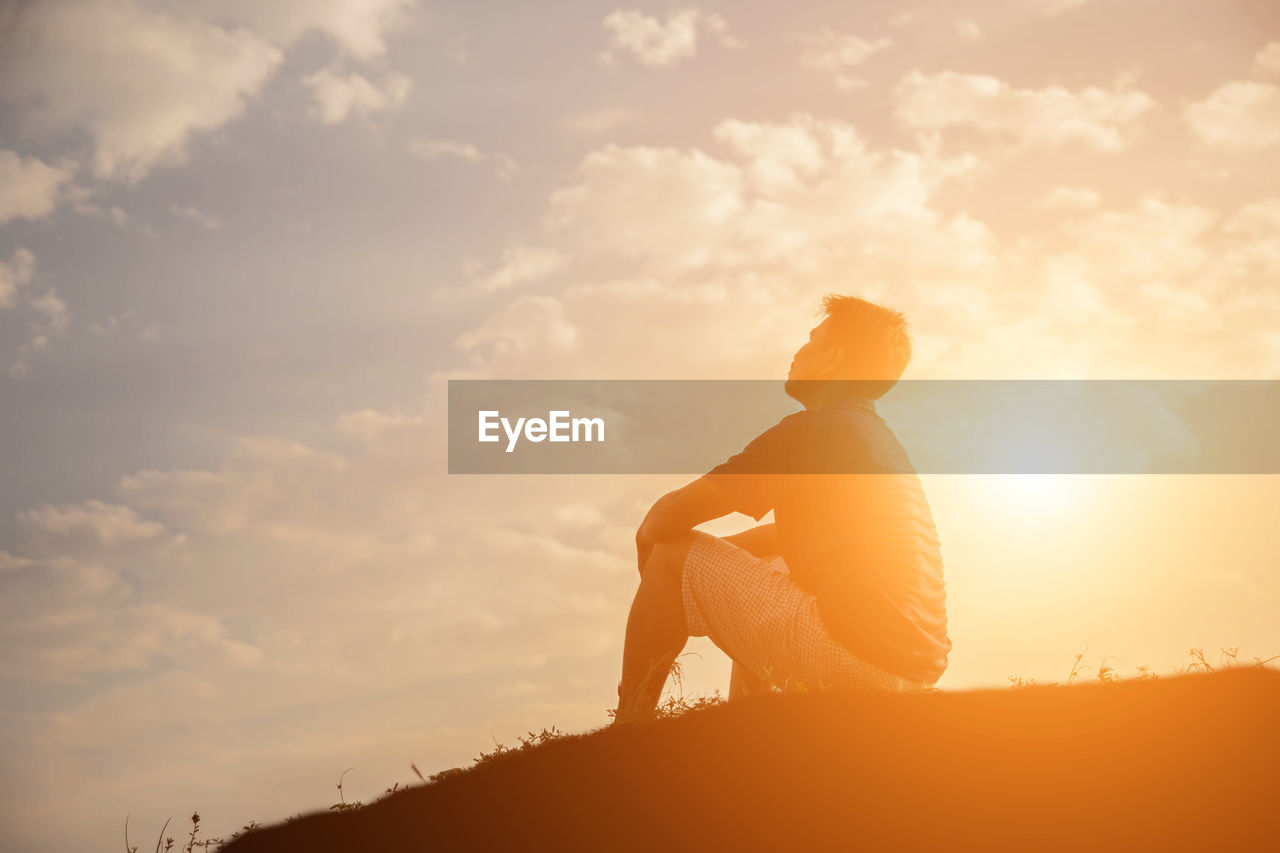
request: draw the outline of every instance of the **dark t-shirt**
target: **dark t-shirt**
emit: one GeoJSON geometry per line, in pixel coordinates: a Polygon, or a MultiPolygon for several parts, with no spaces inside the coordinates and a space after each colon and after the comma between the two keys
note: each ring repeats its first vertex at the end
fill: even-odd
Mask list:
{"type": "Polygon", "coordinates": [[[796,583],[817,597],[820,615],[831,636],[855,654],[891,672],[932,685],[946,669],[951,644],[946,629],[945,589],[939,540],[926,496],[907,454],[869,400],[850,399],[832,407],[790,414],[706,475],[733,498],[735,509],[759,520],[773,508],[781,552],[796,583]]]}

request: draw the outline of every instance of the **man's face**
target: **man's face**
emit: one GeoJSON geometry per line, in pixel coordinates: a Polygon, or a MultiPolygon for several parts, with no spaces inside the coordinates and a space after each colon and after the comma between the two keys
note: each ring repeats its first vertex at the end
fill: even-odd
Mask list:
{"type": "Polygon", "coordinates": [[[793,358],[788,375],[788,380],[809,380],[825,378],[838,361],[840,354],[831,345],[829,339],[832,331],[831,318],[827,318],[811,331],[808,341],[800,347],[793,358]]]}

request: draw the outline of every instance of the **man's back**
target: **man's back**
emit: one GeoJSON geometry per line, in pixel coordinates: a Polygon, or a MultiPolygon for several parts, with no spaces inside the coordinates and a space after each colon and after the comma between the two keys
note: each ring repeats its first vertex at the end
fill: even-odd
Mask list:
{"type": "Polygon", "coordinates": [[[773,508],[781,552],[797,584],[816,595],[820,613],[832,637],[858,656],[912,680],[933,683],[943,674],[951,645],[946,632],[945,587],[937,532],[924,491],[906,453],[869,400],[852,399],[828,407],[794,413],[755,439],[744,450],[707,474],[735,498],[736,508],[758,519],[773,508]]]}

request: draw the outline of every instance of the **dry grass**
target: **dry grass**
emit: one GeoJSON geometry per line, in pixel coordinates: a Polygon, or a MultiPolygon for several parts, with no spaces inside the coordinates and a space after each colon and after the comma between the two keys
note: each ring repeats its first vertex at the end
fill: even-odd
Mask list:
{"type": "MultiPolygon", "coordinates": [[[[427,785],[514,754],[536,749],[558,739],[576,736],[552,726],[517,737],[518,746],[507,746],[494,739],[494,748],[477,756],[470,767],[448,768],[425,777],[413,762],[409,767],[422,783],[427,785]]],[[[623,722],[644,724],[653,721],[675,718],[725,702],[718,689],[710,695],[684,696],[684,668],[677,658],[668,674],[675,690],[642,720],[628,720],[623,722]]],[[[1174,670],[1174,674],[1205,673],[1238,668],[1262,668],[1279,659],[1280,655],[1264,659],[1253,656],[1247,660],[1240,646],[1220,649],[1217,664],[1211,663],[1201,647],[1189,650],[1190,663],[1174,670]]],[[[1065,685],[1088,682],[1115,683],[1125,680],[1117,668],[1118,659],[1113,656],[1105,657],[1095,666],[1084,663],[1087,649],[1075,655],[1065,685]]],[[[179,850],[185,853],[219,848],[261,825],[256,821],[251,821],[226,839],[218,837],[200,838],[200,815],[194,812],[191,817],[192,826],[179,850]]],[[[333,811],[346,811],[364,808],[364,803],[358,800],[346,801],[342,780],[352,768],[348,768],[340,774],[336,785],[340,800],[329,807],[333,811]]],[[[805,684],[790,680],[779,682],[766,677],[770,690],[785,693],[806,693],[811,689],[805,684]]],[[[153,849],[157,852],[174,853],[175,837],[165,837],[167,820],[153,849]]],[[[1038,684],[1034,678],[1009,676],[1012,688],[1030,687],[1038,684]]],[[[1133,678],[1140,679],[1160,678],[1147,665],[1135,667],[1133,678]]],[[[139,847],[130,844],[127,816],[125,822],[125,853],[138,853],[139,847]]],[[[409,787],[397,782],[383,793],[392,794],[409,787]]],[[[608,716],[617,723],[616,710],[608,709],[608,716]]],[[[299,814],[285,819],[289,823],[303,816],[299,814]]],[[[1058,682],[1046,682],[1045,686],[1058,686],[1058,682]]]]}

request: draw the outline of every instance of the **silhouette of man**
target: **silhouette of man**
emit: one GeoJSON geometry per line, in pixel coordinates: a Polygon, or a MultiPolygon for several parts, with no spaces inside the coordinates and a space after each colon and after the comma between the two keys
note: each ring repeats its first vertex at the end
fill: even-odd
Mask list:
{"type": "Polygon", "coordinates": [[[895,385],[910,359],[911,345],[902,314],[856,297],[828,295],[822,302],[823,319],[794,356],[784,390],[805,407],[754,438],[742,451],[683,488],[664,495],[651,508],[635,534],[640,582],[627,623],[616,721],[651,718],[672,665],[690,636],[707,636],[733,660],[729,700],[774,687],[850,687],[895,690],[924,690],[944,673],[950,650],[940,547],[930,508],[907,454],[875,409],[875,401],[895,385]],[[776,520],[722,539],[693,529],[696,525],[738,511],[760,520],[772,509],[776,520]]]}

